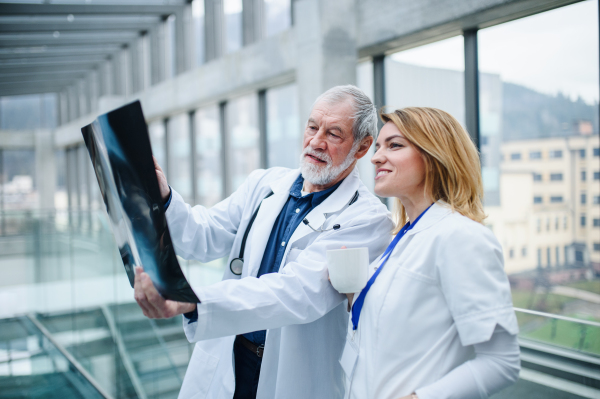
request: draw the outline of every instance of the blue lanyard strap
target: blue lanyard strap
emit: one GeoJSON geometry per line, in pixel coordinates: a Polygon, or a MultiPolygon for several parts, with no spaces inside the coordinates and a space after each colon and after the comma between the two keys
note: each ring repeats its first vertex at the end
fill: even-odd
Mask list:
{"type": "Polygon", "coordinates": [[[363,289],[354,303],[352,309],[352,318],[353,330],[357,329],[360,316],[366,295],[377,278],[390,256],[394,248],[406,233],[413,228],[424,214],[431,208],[432,204],[416,218],[412,224],[409,222],[404,225],[387,248],[381,258],[382,260],[379,267],[371,277],[363,289]]]}

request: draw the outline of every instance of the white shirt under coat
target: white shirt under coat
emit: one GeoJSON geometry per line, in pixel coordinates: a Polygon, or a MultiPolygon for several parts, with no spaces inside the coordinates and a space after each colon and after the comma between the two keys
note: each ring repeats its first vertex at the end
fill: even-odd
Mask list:
{"type": "Polygon", "coordinates": [[[361,183],[356,168],[328,198],[306,216],[313,228],[329,228],[338,223],[341,229],[316,233],[303,223],[299,224],[288,243],[279,272],[256,277],[273,224],[289,196],[289,190],[301,171],[282,168],[254,171],[233,195],[209,209],[199,206],[189,207],[175,191],[166,215],[175,249],[179,256],[206,262],[228,256],[227,266],[223,281],[206,287],[191,285],[201,302],[198,306],[198,321],[190,324],[185,317],[183,324],[187,338],[196,344],[178,397],[200,399],[232,399],[234,391],[233,342],[237,334],[267,329],[267,333],[257,395],[257,399],[328,399],[343,398],[345,388],[343,371],[339,363],[345,340],[347,317],[345,296],[338,293],[329,283],[326,262],[326,250],[342,247],[368,247],[371,261],[383,251],[391,239],[392,222],[384,205],[361,183]],[[272,190],[273,195],[263,201],[247,240],[242,275],[237,277],[230,272],[229,262],[238,256],[242,238],[252,215],[260,203],[272,190]],[[358,189],[359,197],[353,205],[348,205],[358,189]]]}
{"type": "MultiPolygon", "coordinates": [[[[519,355],[516,337],[518,326],[512,303],[509,283],[503,268],[502,248],[489,228],[450,210],[444,203],[435,203],[400,241],[366,296],[357,330],[353,333],[351,321],[348,326],[346,347],[341,362],[345,370],[349,389],[346,396],[355,399],[395,399],[416,392],[421,399],[438,398],[481,398],[513,382],[519,373],[519,355]],[[483,364],[481,374],[471,369],[474,356],[486,349],[498,354],[500,360],[493,365],[483,364]],[[489,344],[494,334],[495,344],[489,344]],[[442,381],[451,372],[451,376],[442,381]]],[[[379,257],[371,266],[371,275],[380,264],[379,257]]]]}

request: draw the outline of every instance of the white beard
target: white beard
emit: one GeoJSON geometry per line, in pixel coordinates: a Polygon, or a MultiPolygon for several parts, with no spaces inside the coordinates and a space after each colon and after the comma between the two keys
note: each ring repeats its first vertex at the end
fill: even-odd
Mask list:
{"type": "Polygon", "coordinates": [[[358,145],[353,145],[353,146],[345,160],[339,166],[334,166],[331,158],[327,153],[315,150],[309,145],[303,151],[300,158],[300,165],[303,178],[314,185],[327,185],[333,181],[355,161],[354,157],[358,149],[358,145]],[[312,155],[326,162],[328,165],[322,166],[306,161],[304,156],[308,154],[312,155]]]}

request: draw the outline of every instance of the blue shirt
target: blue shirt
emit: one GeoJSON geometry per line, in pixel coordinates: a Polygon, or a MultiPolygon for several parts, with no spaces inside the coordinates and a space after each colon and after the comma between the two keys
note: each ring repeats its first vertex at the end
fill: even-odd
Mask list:
{"type": "MultiPolygon", "coordinates": [[[[341,182],[325,190],[318,192],[312,193],[302,196],[302,190],[304,179],[301,174],[291,187],[289,196],[274,224],[262,258],[257,277],[259,277],[265,274],[278,272],[288,242],[297,227],[310,211],[319,205],[332,193],[340,186],[341,182]]],[[[267,331],[263,330],[244,334],[244,337],[258,345],[265,344],[266,332],[267,331]]],[[[183,315],[188,319],[188,324],[197,321],[198,317],[197,309],[183,315]]]]}
{"type": "MultiPolygon", "coordinates": [[[[289,240],[297,227],[308,214],[313,209],[323,202],[342,183],[340,182],[328,189],[318,192],[312,193],[302,196],[301,192],[304,180],[301,174],[291,187],[289,197],[277,218],[271,231],[270,236],[265,249],[257,277],[259,277],[265,274],[278,272],[282,260],[289,240]]],[[[265,344],[266,330],[244,334],[244,337],[258,345],[265,344]]],[[[320,226],[312,226],[317,228],[320,226]]]]}

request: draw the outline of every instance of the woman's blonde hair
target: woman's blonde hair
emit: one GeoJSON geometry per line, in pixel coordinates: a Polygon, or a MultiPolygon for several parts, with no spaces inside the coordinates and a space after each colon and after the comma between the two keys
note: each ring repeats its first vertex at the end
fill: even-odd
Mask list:
{"type": "MultiPolygon", "coordinates": [[[[411,142],[422,154],[425,164],[425,193],[434,201],[442,200],[453,210],[481,224],[485,218],[482,201],[483,189],[479,157],[478,152],[469,135],[454,117],[442,110],[424,107],[408,107],[389,113],[381,113],[380,117],[384,123],[392,122],[407,140],[411,142]]],[[[408,216],[404,207],[397,197],[395,201],[394,218],[398,223],[393,233],[397,233],[408,220],[408,216]]]]}

